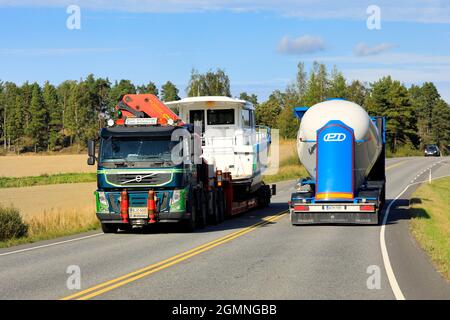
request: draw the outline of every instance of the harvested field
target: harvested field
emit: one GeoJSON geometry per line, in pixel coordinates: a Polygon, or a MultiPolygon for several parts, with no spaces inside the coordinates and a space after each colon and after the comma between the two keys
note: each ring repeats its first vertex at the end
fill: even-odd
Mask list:
{"type": "Polygon", "coordinates": [[[88,166],[86,163],[88,155],[78,154],[76,155],[35,155],[13,156],[6,156],[0,157],[0,176],[9,177],[15,177],[36,176],[44,174],[71,173],[88,172],[96,172],[96,166],[88,166]]]}
{"type": "Polygon", "coordinates": [[[13,206],[19,209],[22,216],[26,219],[32,216],[41,214],[45,212],[54,212],[56,211],[65,212],[77,210],[78,211],[90,211],[95,215],[95,199],[93,193],[96,189],[96,183],[79,183],[75,184],[69,184],[49,185],[18,188],[14,188],[2,189],[2,195],[0,199],[0,203],[5,206],[13,206]]]}

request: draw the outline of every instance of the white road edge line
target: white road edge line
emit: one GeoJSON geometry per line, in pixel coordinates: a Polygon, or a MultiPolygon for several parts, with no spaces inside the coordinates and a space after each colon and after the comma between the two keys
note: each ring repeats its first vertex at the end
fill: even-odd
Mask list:
{"type": "MultiPolygon", "coordinates": [[[[427,180],[417,182],[408,184],[403,191],[399,194],[397,196],[394,200],[392,200],[387,208],[383,219],[382,226],[380,230],[380,243],[383,261],[388,278],[390,285],[396,299],[399,300],[406,300],[400,288],[392,268],[389,257],[386,245],[385,236],[385,228],[392,205],[405,193],[410,186],[423,183],[429,181],[427,180]]],[[[432,180],[450,176],[450,175],[445,175],[447,176],[442,176],[433,178],[432,180]]],[[[442,160],[437,163],[443,162],[445,160],[442,160]]]]}
{"type": "Polygon", "coordinates": [[[0,253],[0,256],[4,256],[14,254],[30,251],[42,248],[49,247],[66,243],[73,242],[86,239],[89,238],[95,237],[100,235],[104,235],[104,233],[98,233],[91,235],[73,239],[62,241],[44,245],[18,250],[4,253],[0,253]]]}
{"type": "Polygon", "coordinates": [[[390,285],[396,299],[399,300],[406,300],[399,286],[392,268],[386,246],[385,237],[385,228],[388,217],[392,204],[407,190],[410,184],[392,201],[391,201],[386,211],[383,219],[382,226],[380,232],[380,242],[381,250],[383,261],[390,285]]]}

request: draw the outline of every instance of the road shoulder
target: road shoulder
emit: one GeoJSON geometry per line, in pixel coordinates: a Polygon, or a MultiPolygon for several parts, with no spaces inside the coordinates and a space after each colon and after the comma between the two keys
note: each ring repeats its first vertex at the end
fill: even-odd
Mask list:
{"type": "MultiPolygon", "coordinates": [[[[392,207],[386,227],[386,242],[387,248],[393,269],[400,287],[406,299],[450,299],[450,284],[436,270],[428,255],[424,252],[411,234],[409,228],[411,213],[409,209],[409,200],[419,185],[417,184],[409,187],[396,203],[392,207]]],[[[424,174],[418,177],[417,181],[422,181],[427,179],[427,171],[424,174]]],[[[436,168],[436,172],[439,172],[439,168],[436,168]]]]}

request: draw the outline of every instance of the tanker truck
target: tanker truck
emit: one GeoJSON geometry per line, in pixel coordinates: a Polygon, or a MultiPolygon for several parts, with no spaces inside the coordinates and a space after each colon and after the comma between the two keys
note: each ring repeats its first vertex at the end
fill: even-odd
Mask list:
{"type": "Polygon", "coordinates": [[[385,117],[370,117],[362,106],[343,99],[330,99],[310,107],[294,107],[294,113],[301,121],[297,137],[297,150],[300,161],[308,172],[309,176],[300,178],[291,197],[289,204],[291,224],[296,225],[329,223],[334,224],[378,224],[380,220],[380,214],[385,201],[385,117]]]}

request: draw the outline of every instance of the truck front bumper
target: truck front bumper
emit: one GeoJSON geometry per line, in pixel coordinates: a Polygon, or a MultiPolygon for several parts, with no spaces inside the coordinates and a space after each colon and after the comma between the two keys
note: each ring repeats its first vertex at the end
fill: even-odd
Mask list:
{"type": "MultiPolygon", "coordinates": [[[[172,222],[178,222],[182,220],[190,218],[190,212],[162,212],[157,214],[157,223],[172,222]]],[[[136,219],[135,221],[129,219],[126,223],[123,221],[120,214],[112,213],[96,213],[97,217],[102,223],[125,224],[133,224],[133,222],[137,222],[138,220],[141,222],[144,220],[142,219],[136,219]]],[[[138,224],[148,224],[148,218],[146,223],[135,223],[138,224]]]]}

